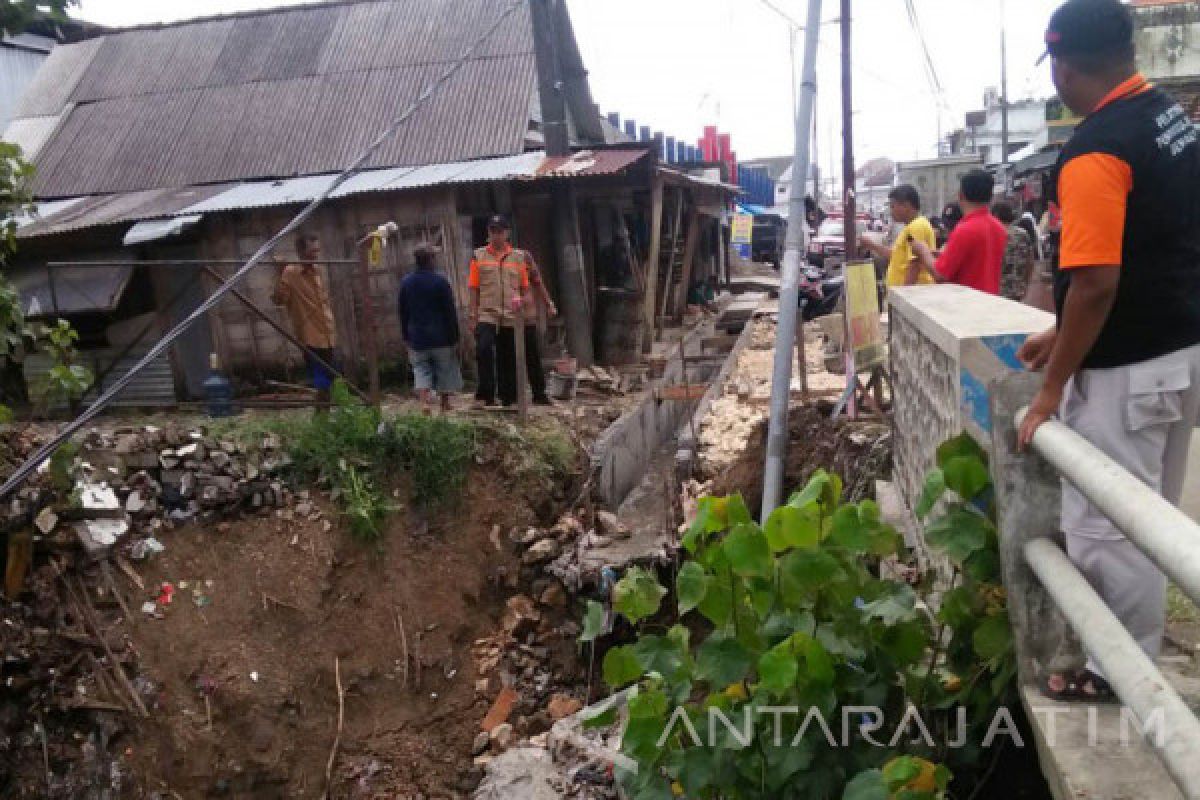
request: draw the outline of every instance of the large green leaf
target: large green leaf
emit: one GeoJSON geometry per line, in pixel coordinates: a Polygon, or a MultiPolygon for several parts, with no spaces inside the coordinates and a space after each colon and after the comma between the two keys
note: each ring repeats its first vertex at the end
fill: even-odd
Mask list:
{"type": "Polygon", "coordinates": [[[975,630],[973,637],[973,645],[978,656],[986,662],[1004,655],[1011,649],[1013,642],[1012,633],[1008,613],[986,617],[975,630]]]}
{"type": "Polygon", "coordinates": [[[655,577],[643,567],[636,566],[629,569],[614,588],[614,610],[626,616],[633,624],[656,613],[667,590],[659,584],[655,577]]]}
{"type": "Polygon", "coordinates": [[[771,513],[764,527],[764,531],[771,549],[777,553],[794,548],[812,549],[817,547],[820,538],[819,515],[811,508],[796,508],[789,505],[777,508],[771,513]]]}
{"type": "Polygon", "coordinates": [[[704,791],[709,788],[714,776],[714,753],[707,748],[701,747],[689,747],[678,756],[679,766],[676,776],[688,795],[694,797],[701,797],[704,791]]]}
{"type": "Polygon", "coordinates": [[[628,701],[628,711],[631,719],[663,718],[667,714],[668,700],[664,692],[658,689],[647,690],[643,689],[632,694],[628,701]]]}
{"type": "Polygon", "coordinates": [[[856,554],[884,556],[894,554],[898,548],[899,536],[893,528],[881,521],[878,505],[871,501],[864,501],[856,506],[843,506],[835,512],[832,523],[831,542],[856,554]]]}
{"type": "Polygon", "coordinates": [[[772,575],[773,561],[766,536],[754,525],[742,525],[729,534],[722,547],[735,574],[744,577],[756,576],[767,577],[772,575]]]}
{"type": "Polygon", "coordinates": [[[665,677],[671,678],[683,664],[684,654],[675,641],[656,635],[644,635],[632,646],[641,666],[645,672],[656,672],[665,677]]]}
{"type": "Polygon", "coordinates": [[[766,652],[760,658],[758,662],[758,674],[760,685],[769,691],[779,694],[786,692],[794,686],[799,670],[798,660],[790,639],[766,652]]]}
{"type": "Polygon", "coordinates": [[[916,595],[911,586],[900,584],[890,585],[888,591],[873,601],[864,605],[862,611],[866,619],[878,619],[888,626],[913,618],[916,614],[915,609],[916,595]]]}
{"type": "Polygon", "coordinates": [[[676,585],[679,613],[682,615],[695,608],[702,602],[708,590],[710,577],[704,568],[696,562],[688,561],[681,568],[677,576],[676,585]]]}
{"type": "Polygon", "coordinates": [[[754,524],[754,519],[747,506],[743,497],[739,492],[726,498],[725,514],[728,528],[733,528],[745,524],[754,524]]]}
{"type": "Polygon", "coordinates": [[[945,593],[938,611],[938,618],[955,630],[973,621],[975,613],[982,610],[982,603],[975,603],[975,596],[970,588],[963,586],[959,586],[945,593]]]}
{"type": "Polygon", "coordinates": [[[938,466],[944,469],[951,459],[963,457],[974,457],[986,464],[987,460],[987,454],[983,449],[969,434],[963,433],[944,442],[936,451],[936,462],[938,466]]]}
{"type": "Polygon", "coordinates": [[[903,666],[918,663],[925,655],[929,640],[925,626],[918,620],[908,620],[890,626],[881,633],[880,646],[898,665],[903,666]]]}
{"type": "Polygon", "coordinates": [[[991,523],[981,515],[963,505],[956,505],[926,527],[925,538],[928,545],[935,550],[945,553],[954,563],[960,566],[972,555],[987,545],[989,532],[993,529],[991,523]]]}
{"type": "Polygon", "coordinates": [[[641,664],[632,646],[621,646],[610,649],[603,660],[602,669],[603,678],[610,687],[618,689],[641,678],[643,671],[641,664]]]}
{"type": "Polygon", "coordinates": [[[815,621],[812,613],[808,611],[802,611],[776,610],[767,617],[762,627],[762,635],[767,645],[773,646],[799,632],[811,635],[814,631],[815,621]]]}
{"type": "Polygon", "coordinates": [[[591,642],[604,633],[604,622],[605,614],[603,606],[594,600],[589,600],[584,617],[582,634],[580,634],[579,641],[584,642],[591,642]]]}
{"type": "Polygon", "coordinates": [[[727,581],[715,577],[710,583],[703,599],[697,607],[698,611],[716,627],[720,628],[728,624],[732,618],[732,593],[727,581]]]}
{"type": "Polygon", "coordinates": [[[714,634],[700,646],[697,652],[696,673],[698,677],[715,687],[722,688],[744,679],[753,662],[753,654],[735,638],[719,636],[714,634]]]}
{"type": "Polygon", "coordinates": [[[942,469],[946,486],[953,490],[965,500],[970,501],[982,492],[991,482],[988,470],[984,462],[977,457],[973,456],[959,456],[949,459],[942,469]]]}
{"type": "Polygon", "coordinates": [[[842,800],[888,800],[889,796],[888,788],[882,773],[878,770],[870,770],[858,774],[847,784],[842,796],[842,800]]]}
{"type": "Polygon", "coordinates": [[[918,519],[924,519],[944,494],[947,487],[945,475],[940,468],[934,468],[926,476],[921,495],[915,508],[915,513],[918,519]]]}
{"type": "Polygon", "coordinates": [[[798,550],[788,554],[780,560],[780,594],[784,603],[790,607],[797,607],[825,586],[839,578],[842,573],[842,569],[834,557],[823,550],[804,551],[798,550]]]}
{"type": "Polygon", "coordinates": [[[809,683],[820,686],[832,686],[835,676],[834,664],[830,655],[818,641],[810,637],[803,636],[801,649],[805,660],[805,667],[804,676],[809,683]]]}

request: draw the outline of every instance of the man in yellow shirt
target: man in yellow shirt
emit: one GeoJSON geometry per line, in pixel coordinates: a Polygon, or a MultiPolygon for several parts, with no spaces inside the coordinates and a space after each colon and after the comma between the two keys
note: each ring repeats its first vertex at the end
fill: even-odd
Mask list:
{"type": "MultiPolygon", "coordinates": [[[[886,281],[888,287],[908,285],[909,268],[915,258],[909,239],[924,243],[932,250],[936,249],[936,236],[930,221],[920,213],[920,199],[917,190],[910,185],[902,185],[894,188],[889,194],[889,207],[893,220],[904,225],[890,251],[882,241],[870,236],[863,236],[862,244],[877,256],[889,259],[886,281]]],[[[933,279],[923,270],[917,273],[916,283],[923,284],[933,283],[933,279]]]]}

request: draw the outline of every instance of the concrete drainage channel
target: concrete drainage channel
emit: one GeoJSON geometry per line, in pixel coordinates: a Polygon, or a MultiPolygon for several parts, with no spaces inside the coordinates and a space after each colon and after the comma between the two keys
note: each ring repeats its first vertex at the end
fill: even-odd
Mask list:
{"type": "Polygon", "coordinates": [[[595,542],[580,562],[584,574],[598,574],[604,567],[619,567],[637,562],[662,563],[670,554],[671,543],[680,521],[676,512],[682,481],[689,477],[695,460],[697,431],[743,351],[753,338],[753,316],[762,296],[753,296],[728,305],[711,323],[695,327],[671,352],[663,371],[640,404],[617,420],[593,446],[591,451],[593,499],[600,506],[615,510],[624,532],[622,538],[595,542]],[[738,331],[734,336],[723,332],[732,328],[738,331]]]}

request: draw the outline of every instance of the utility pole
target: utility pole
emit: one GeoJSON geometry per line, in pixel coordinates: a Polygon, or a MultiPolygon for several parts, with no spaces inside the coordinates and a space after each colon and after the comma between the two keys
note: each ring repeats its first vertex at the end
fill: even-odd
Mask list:
{"type": "Polygon", "coordinates": [[[809,0],[798,110],[795,120],[795,146],[793,158],[786,245],[779,298],[779,311],[773,367],[772,386],[761,514],[763,522],[780,503],[790,430],[788,421],[794,346],[797,331],[799,283],[801,268],[806,255],[808,235],[804,200],[811,155],[810,151],[816,93],[816,64],[821,18],[821,0],[809,0]]]}
{"type": "Polygon", "coordinates": [[[1002,173],[1004,192],[1007,196],[1008,188],[1009,156],[1009,108],[1007,62],[1005,0],[1000,0],[1001,62],[1001,120],[1002,126],[1001,137],[1002,159],[1002,173]]]}
{"type": "Polygon", "coordinates": [[[856,186],[853,127],[852,37],[852,0],[841,0],[841,17],[840,21],[841,39],[843,150],[844,234],[845,257],[848,264],[853,258],[857,250],[856,200],[855,195],[856,186]]]}
{"type": "MultiPolygon", "coordinates": [[[[558,253],[559,278],[558,285],[565,319],[568,349],[581,367],[591,366],[594,362],[590,297],[582,251],[575,191],[570,179],[559,179],[553,186],[553,224],[558,253]]],[[[560,0],[530,0],[534,34],[539,95],[542,111],[542,124],[547,157],[567,157],[571,156],[561,64],[557,46],[558,36],[556,19],[560,0]]]]}

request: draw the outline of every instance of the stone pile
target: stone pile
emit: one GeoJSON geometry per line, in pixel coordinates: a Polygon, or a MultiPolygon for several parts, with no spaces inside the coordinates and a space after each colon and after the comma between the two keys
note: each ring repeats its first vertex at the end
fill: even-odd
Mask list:
{"type": "Polygon", "coordinates": [[[483,798],[534,798],[553,785],[553,797],[614,798],[610,775],[602,768],[585,769],[582,761],[561,765],[551,731],[579,713],[583,706],[587,677],[579,663],[577,638],[580,632],[573,596],[579,589],[561,577],[577,560],[578,548],[607,535],[627,535],[611,513],[597,512],[595,530],[589,530],[577,515],[566,514],[552,528],[513,530],[505,542],[495,530],[492,541],[498,552],[516,552],[520,565],[516,572],[498,568],[495,582],[514,593],[507,601],[498,632],[473,643],[472,651],[477,678],[476,691],[491,701],[471,751],[476,768],[487,775],[476,796],[483,798]],[[544,777],[529,781],[539,771],[544,777]]]}
{"type": "Polygon", "coordinates": [[[210,523],[235,514],[286,508],[306,516],[314,513],[311,502],[295,497],[281,477],[291,462],[278,435],[268,434],[252,444],[208,435],[204,430],[173,427],[140,426],[90,430],[82,437],[76,457],[67,467],[72,488],[62,492],[61,479],[51,475],[57,468],[48,461],[39,471],[41,479],[22,489],[6,511],[10,526],[30,518],[39,534],[55,549],[66,550],[79,545],[90,559],[100,559],[128,538],[132,543],[131,554],[137,558],[161,550],[158,535],[193,520],[210,523]]]}

